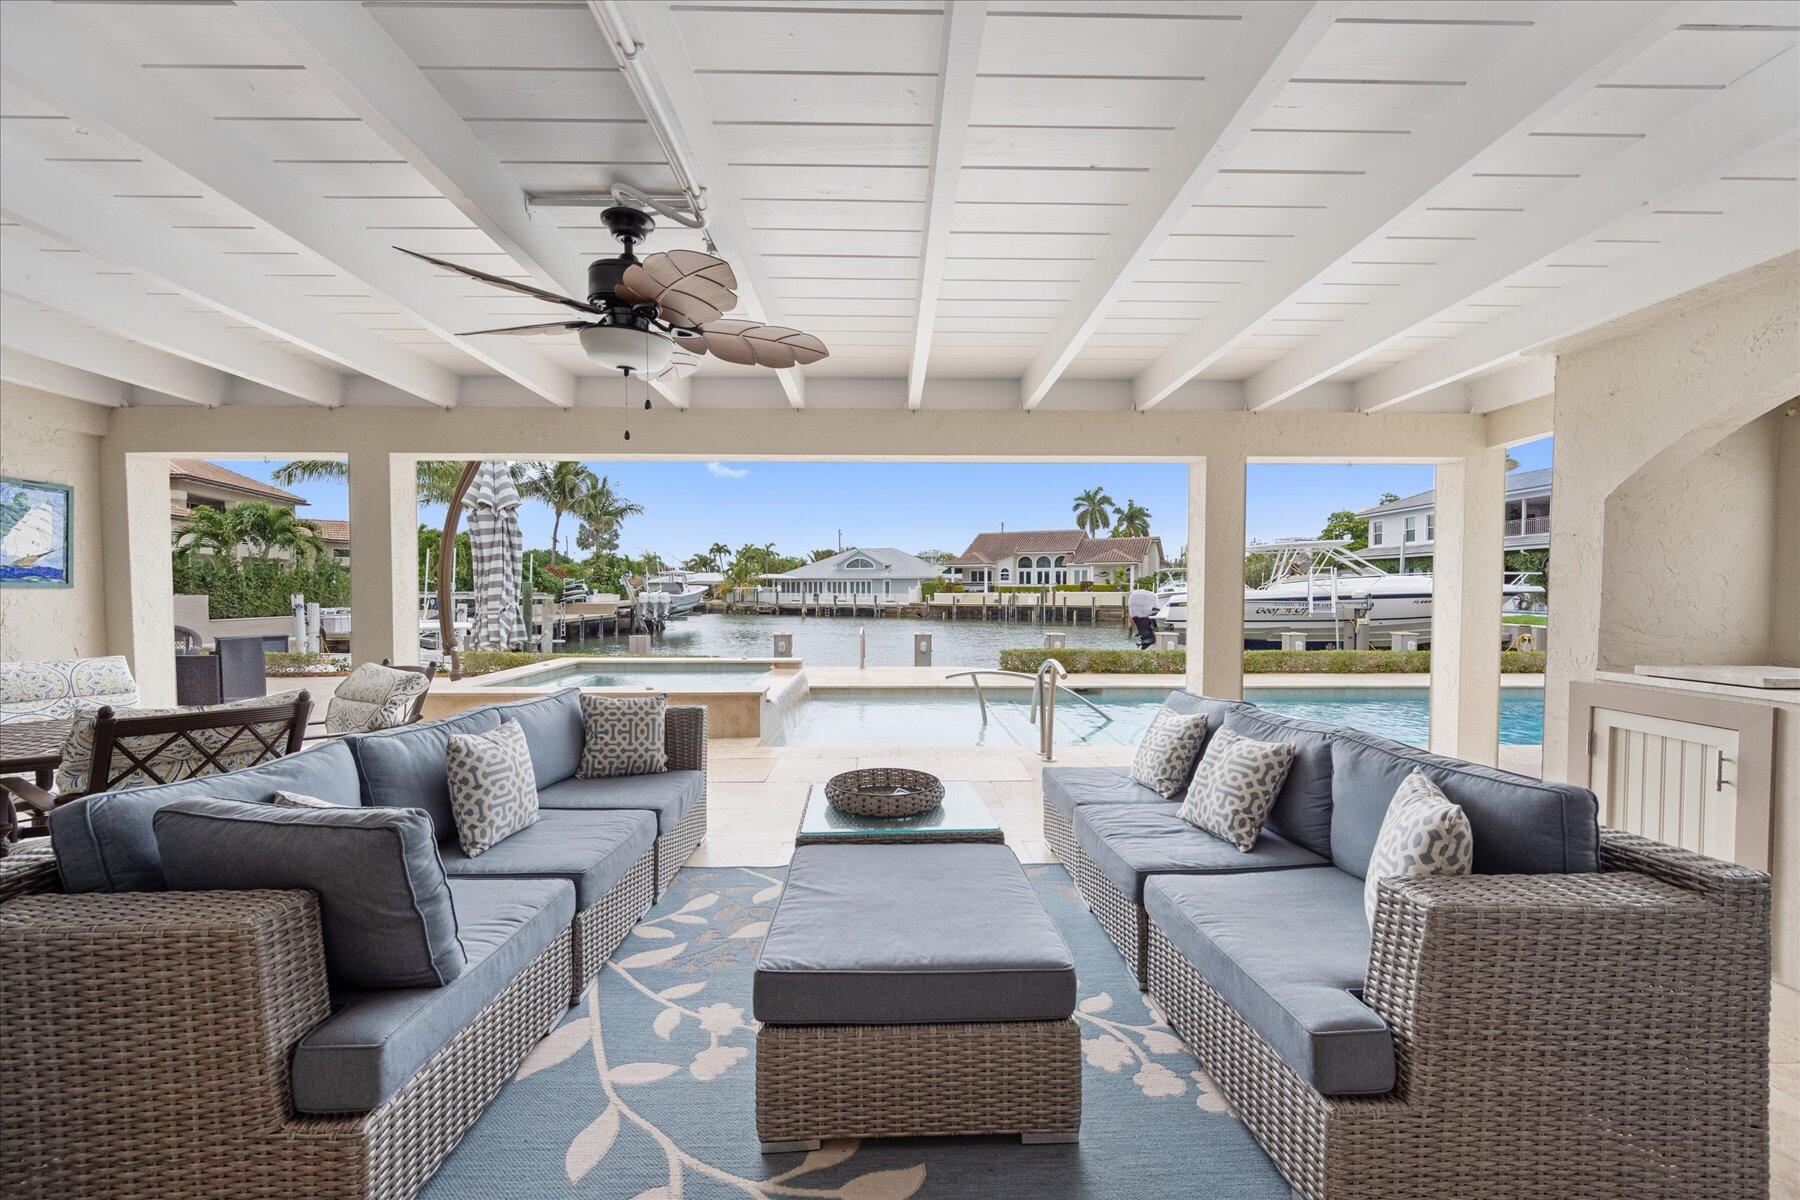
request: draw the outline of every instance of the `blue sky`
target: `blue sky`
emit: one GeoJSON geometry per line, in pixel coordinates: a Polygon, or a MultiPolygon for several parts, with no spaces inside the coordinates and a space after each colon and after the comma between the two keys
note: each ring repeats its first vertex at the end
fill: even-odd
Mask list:
{"type": "MultiPolygon", "coordinates": [[[[615,489],[647,510],[625,524],[620,549],[634,555],[648,548],[677,561],[720,540],[732,546],[773,540],[782,552],[797,554],[842,543],[957,552],[985,529],[1070,528],[1072,497],[1089,486],[1102,486],[1119,503],[1134,499],[1152,512],[1152,528],[1174,555],[1186,538],[1187,471],[1181,464],[1131,464],[658,462],[589,460],[590,468],[609,477],[615,489]]],[[[1331,510],[1372,506],[1385,491],[1405,495],[1433,487],[1433,470],[1427,465],[1251,465],[1248,474],[1247,534],[1258,539],[1316,535],[1331,510]]],[[[294,489],[309,500],[305,516],[342,519],[347,513],[347,489],[341,484],[308,484],[294,489]]],[[[549,545],[551,513],[532,503],[521,514],[528,549],[549,545]]],[[[1522,470],[1550,465],[1551,440],[1547,438],[1513,449],[1522,470]]],[[[280,462],[232,461],[220,464],[264,481],[280,462]]],[[[421,516],[428,523],[441,523],[440,510],[421,516]]],[[[572,543],[573,531],[565,520],[564,537],[572,543]]]]}

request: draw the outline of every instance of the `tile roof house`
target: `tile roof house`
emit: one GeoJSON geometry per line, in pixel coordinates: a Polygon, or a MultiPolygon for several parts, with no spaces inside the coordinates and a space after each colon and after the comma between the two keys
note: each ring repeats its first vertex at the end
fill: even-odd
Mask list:
{"type": "MultiPolygon", "coordinates": [[[[170,509],[172,521],[180,525],[196,507],[226,508],[234,504],[254,500],[292,509],[310,504],[304,497],[205,460],[173,457],[169,462],[170,509]]],[[[333,557],[341,561],[348,559],[350,538],[349,521],[306,517],[307,521],[316,526],[333,557]]]]}
{"type": "Polygon", "coordinates": [[[989,532],[978,534],[965,551],[949,563],[965,584],[982,591],[994,586],[1056,586],[1115,579],[1125,583],[1156,574],[1167,561],[1159,536],[1093,538],[1078,529],[989,532]]]}

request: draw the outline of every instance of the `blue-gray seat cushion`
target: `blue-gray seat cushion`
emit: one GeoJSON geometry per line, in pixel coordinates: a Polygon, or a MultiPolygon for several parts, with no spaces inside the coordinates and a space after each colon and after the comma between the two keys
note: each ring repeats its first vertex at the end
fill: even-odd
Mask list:
{"type": "Polygon", "coordinates": [[[540,790],[575,776],[583,746],[584,728],[577,688],[568,688],[545,697],[499,704],[494,708],[502,720],[510,718],[521,725],[530,753],[537,786],[540,790]]]}
{"type": "Polygon", "coordinates": [[[641,856],[649,851],[657,834],[653,814],[642,811],[540,811],[538,821],[504,839],[472,859],[453,843],[440,846],[445,872],[453,878],[496,877],[565,879],[574,885],[577,909],[585,909],[598,902],[641,856]]]}
{"type": "Polygon", "coordinates": [[[462,975],[444,987],[334,993],[335,1012],[303,1038],[292,1056],[291,1083],[296,1109],[308,1113],[371,1112],[396,1093],[440,1049],[457,1035],[569,927],[574,915],[574,894],[568,882],[544,879],[486,880],[452,879],[449,886],[470,961],[462,975]]]}
{"type": "Polygon", "coordinates": [[[1334,741],[1332,858],[1341,869],[1364,878],[1383,819],[1398,785],[1415,769],[1420,769],[1467,815],[1473,837],[1475,874],[1583,873],[1599,870],[1598,805],[1593,792],[1575,785],[1537,780],[1407,747],[1367,733],[1345,731],[1334,741]]]}
{"type": "Polygon", "coordinates": [[[1232,873],[1326,866],[1328,860],[1265,829],[1250,852],[1241,852],[1233,845],[1179,818],[1180,804],[1162,803],[1153,805],[1082,805],[1077,811],[1074,824],[1077,842],[1093,863],[1129,900],[1141,905],[1145,882],[1151,875],[1232,873]]]}
{"type": "Polygon", "coordinates": [[[448,737],[454,733],[487,733],[497,728],[501,719],[495,706],[485,706],[449,717],[398,728],[357,735],[347,739],[362,779],[363,804],[374,806],[424,809],[432,818],[439,840],[455,840],[457,832],[450,806],[446,760],[448,737]]]}
{"type": "Polygon", "coordinates": [[[1297,719],[1245,705],[1226,713],[1224,727],[1258,741],[1292,743],[1295,748],[1291,767],[1265,823],[1265,828],[1319,855],[1330,856],[1333,832],[1332,741],[1344,730],[1340,727],[1297,719]]]}
{"type": "Polygon", "coordinates": [[[48,821],[62,885],[67,893],[158,890],[165,886],[151,821],[156,810],[173,801],[207,796],[265,803],[277,790],[301,793],[349,807],[360,806],[360,780],[349,748],[334,740],[270,762],[227,774],[206,776],[161,786],[104,793],[78,799],[53,810],[48,821]]]}
{"type": "Polygon", "coordinates": [[[658,835],[670,833],[701,799],[705,788],[705,775],[700,771],[682,770],[646,775],[597,778],[569,778],[548,787],[540,786],[539,809],[588,810],[642,810],[656,815],[658,835]]]}
{"type": "Polygon", "coordinates": [[[998,844],[954,843],[922,845],[808,845],[796,850],[754,974],[753,1011],[759,1021],[780,1024],[886,1024],[1055,1020],[1069,1018],[1076,1001],[1074,959],[1010,849],[998,844]]]}
{"type": "Polygon", "coordinates": [[[1370,936],[1363,914],[1361,880],[1330,866],[1311,869],[1228,875],[1161,875],[1151,880],[1144,893],[1147,914],[1220,997],[1305,1081],[1326,1095],[1379,1094],[1392,1090],[1395,1080],[1394,1040],[1384,1021],[1359,999],[1367,973],[1370,936]]]}
{"type": "Polygon", "coordinates": [[[167,884],[178,891],[277,889],[310,890],[319,896],[327,975],[334,988],[405,988],[446,984],[461,974],[467,962],[430,819],[416,809],[287,807],[233,800],[192,798],[163,805],[152,822],[167,884]]]}
{"type": "Polygon", "coordinates": [[[1071,822],[1077,805],[1100,804],[1166,804],[1165,798],[1153,789],[1137,783],[1130,778],[1129,767],[1099,766],[1045,767],[1042,771],[1042,789],[1046,802],[1071,822]]]}

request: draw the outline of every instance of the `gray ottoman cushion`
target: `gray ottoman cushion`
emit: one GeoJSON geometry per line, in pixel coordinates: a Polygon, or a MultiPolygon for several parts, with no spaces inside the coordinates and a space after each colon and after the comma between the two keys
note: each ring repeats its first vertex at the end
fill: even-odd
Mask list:
{"type": "Polygon", "coordinates": [[[705,775],[700,771],[683,770],[644,775],[585,779],[573,777],[540,789],[539,809],[600,810],[639,810],[649,812],[656,816],[658,835],[670,833],[699,801],[705,790],[705,775]]]}
{"type": "Polygon", "coordinates": [[[1072,821],[1075,807],[1079,804],[1103,804],[1126,803],[1161,804],[1166,800],[1154,790],[1131,780],[1128,767],[1097,766],[1093,767],[1045,767],[1042,771],[1042,787],[1046,803],[1072,821]]]}
{"type": "Polygon", "coordinates": [[[1222,876],[1157,876],[1145,888],[1145,905],[1150,919],[1219,995],[1300,1077],[1325,1095],[1386,1093],[1395,1081],[1393,1038],[1383,1020],[1359,1000],[1368,965],[1370,934],[1363,917],[1361,880],[1333,867],[1222,876]]]}
{"type": "Polygon", "coordinates": [[[409,1081],[432,1055],[458,1034],[572,923],[574,895],[568,882],[539,879],[497,880],[456,879],[449,886],[469,960],[465,973],[444,987],[340,992],[333,997],[340,1007],[302,1039],[292,1060],[292,1093],[297,1110],[308,1113],[368,1112],[378,1107],[409,1081]]]}
{"type": "Polygon", "coordinates": [[[388,988],[442,985],[461,975],[467,961],[430,820],[420,811],[382,808],[314,808],[198,798],[177,801],[156,812],[153,825],[166,879],[172,890],[301,889],[318,893],[328,978],[334,988],[388,988]]]}
{"type": "Polygon", "coordinates": [[[440,846],[446,873],[453,878],[559,878],[574,884],[577,909],[586,909],[599,901],[626,873],[634,862],[650,850],[657,832],[653,814],[640,811],[589,812],[540,810],[539,820],[471,859],[452,842],[440,846]]]}
{"type": "Polygon", "coordinates": [[[1342,870],[1365,877],[1383,818],[1399,785],[1417,768],[1467,815],[1474,841],[1474,873],[1579,873],[1599,870],[1597,801],[1592,791],[1574,785],[1537,780],[1403,746],[1371,734],[1345,731],[1334,741],[1332,859],[1342,870]]]}
{"type": "Polygon", "coordinates": [[[175,800],[210,797],[265,803],[277,790],[301,793],[348,807],[361,806],[360,780],[350,750],[339,740],[305,749],[289,756],[229,774],[212,775],[161,786],[101,794],[76,800],[51,811],[49,823],[63,889],[68,892],[156,890],[164,887],[162,868],[151,823],[155,812],[175,800]]]}
{"type": "Polygon", "coordinates": [[[1057,1020],[1070,1017],[1076,998],[1074,960],[1010,849],[997,844],[934,844],[930,845],[804,846],[796,851],[754,975],[753,1010],[758,1021],[779,1024],[887,1024],[1057,1020]]]}
{"type": "Polygon", "coordinates": [[[572,777],[578,768],[584,734],[578,688],[569,688],[539,699],[511,702],[494,706],[501,720],[511,719],[519,723],[525,734],[531,755],[537,786],[542,789],[572,777]]]}
{"type": "Polygon", "coordinates": [[[424,809],[431,815],[439,840],[455,840],[457,833],[450,807],[446,755],[450,733],[487,733],[496,729],[501,721],[495,706],[488,706],[447,718],[415,724],[397,729],[352,736],[346,740],[354,755],[363,783],[363,803],[374,806],[424,809]]]}
{"type": "Polygon", "coordinates": [[[1332,784],[1332,743],[1342,728],[1288,717],[1245,705],[1226,714],[1225,727],[1258,741],[1292,743],[1295,748],[1292,764],[1264,827],[1315,853],[1331,855],[1333,789],[1332,784]]]}
{"type": "Polygon", "coordinates": [[[1083,805],[1077,812],[1074,825],[1077,842],[1093,863],[1130,901],[1141,905],[1145,882],[1151,875],[1229,873],[1327,866],[1328,860],[1265,829],[1249,853],[1179,818],[1179,804],[1149,805],[1083,805]]]}

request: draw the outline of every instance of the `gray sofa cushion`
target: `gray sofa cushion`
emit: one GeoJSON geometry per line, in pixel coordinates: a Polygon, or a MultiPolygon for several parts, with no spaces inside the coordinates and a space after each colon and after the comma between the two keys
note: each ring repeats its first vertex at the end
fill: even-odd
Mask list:
{"type": "Polygon", "coordinates": [[[1370,934],[1362,913],[1362,881],[1334,867],[1231,875],[1162,875],[1151,880],[1144,893],[1148,916],[1216,992],[1306,1082],[1326,1095],[1377,1094],[1392,1090],[1395,1079],[1393,1038],[1384,1021],[1359,1000],[1368,965],[1370,934]]]}
{"type": "Polygon", "coordinates": [[[153,827],[167,882],[173,891],[301,889],[319,894],[328,979],[334,988],[392,988],[442,985],[458,977],[467,963],[430,820],[417,810],[336,807],[327,809],[196,798],[173,802],[155,813],[153,827]]]}
{"type": "Polygon", "coordinates": [[[1141,904],[1145,882],[1152,875],[1250,872],[1329,865],[1327,859],[1266,830],[1248,853],[1180,818],[1178,804],[1149,805],[1081,805],[1074,823],[1077,842],[1093,863],[1133,903],[1141,904]]]}
{"type": "Polygon", "coordinates": [[[335,741],[233,773],[202,777],[160,786],[89,796],[59,807],[51,813],[49,824],[63,890],[72,892],[159,890],[165,886],[151,823],[154,812],[175,800],[210,797],[260,802],[269,800],[277,790],[301,793],[349,807],[360,806],[360,783],[350,749],[335,741]]]}
{"type": "Polygon", "coordinates": [[[1333,790],[1331,745],[1334,738],[1343,731],[1340,727],[1292,718],[1244,705],[1225,714],[1225,727],[1259,741],[1292,743],[1295,748],[1292,764],[1264,827],[1316,854],[1331,855],[1333,790]]]}
{"type": "Polygon", "coordinates": [[[670,833],[699,801],[705,790],[705,775],[698,771],[670,771],[657,774],[588,779],[572,778],[539,790],[539,809],[600,810],[640,810],[656,815],[658,835],[670,833]]]}
{"type": "Polygon", "coordinates": [[[498,704],[495,709],[500,718],[517,721],[526,735],[538,788],[543,789],[574,776],[579,765],[584,733],[578,688],[568,688],[543,698],[498,704]]]}
{"type": "Polygon", "coordinates": [[[445,872],[453,878],[497,877],[508,878],[557,878],[574,884],[577,909],[585,909],[598,902],[641,856],[650,850],[656,835],[655,821],[651,813],[640,811],[540,811],[538,822],[508,837],[472,859],[453,843],[440,846],[445,872]]]}
{"type": "Polygon", "coordinates": [[[1042,790],[1047,804],[1072,821],[1076,805],[1129,803],[1136,804],[1164,804],[1166,800],[1154,790],[1131,780],[1128,767],[1095,766],[1091,767],[1045,767],[1042,771],[1042,790]]]}
{"type": "Polygon", "coordinates": [[[1066,1019],[1074,1009],[1076,982],[1073,958],[1011,851],[1003,845],[965,843],[928,845],[804,846],[796,851],[754,975],[752,1008],[758,1021],[780,1024],[887,1024],[1066,1019]]]}
{"type": "Polygon", "coordinates": [[[573,889],[564,881],[535,879],[503,880],[455,879],[449,886],[468,956],[468,966],[459,978],[444,987],[338,993],[338,1010],[301,1040],[292,1059],[291,1083],[295,1108],[306,1113],[370,1112],[394,1095],[438,1050],[470,1024],[491,1001],[570,926],[574,913],[573,889]]]}
{"type": "Polygon", "coordinates": [[[488,733],[498,727],[501,719],[495,706],[487,706],[446,718],[394,729],[357,735],[347,739],[362,779],[364,805],[424,809],[432,818],[439,840],[455,840],[456,829],[450,806],[446,759],[448,736],[453,733],[488,733]]]}
{"type": "Polygon", "coordinates": [[[1383,817],[1398,787],[1415,768],[1423,771],[1468,817],[1474,844],[1474,873],[1579,873],[1599,870],[1598,805],[1592,791],[1574,785],[1542,781],[1421,751],[1367,733],[1344,731],[1334,743],[1332,858],[1341,869],[1365,877],[1383,817]]]}

